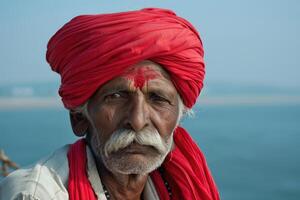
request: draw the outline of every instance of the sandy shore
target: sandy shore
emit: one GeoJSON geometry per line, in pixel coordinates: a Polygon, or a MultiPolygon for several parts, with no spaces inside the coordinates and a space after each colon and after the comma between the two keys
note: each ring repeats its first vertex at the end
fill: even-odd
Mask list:
{"type": "Polygon", "coordinates": [[[12,98],[0,98],[0,110],[27,108],[63,108],[63,105],[59,97],[42,97],[18,98],[14,97],[12,98]]]}
{"type": "MultiPolygon", "coordinates": [[[[222,96],[204,97],[200,97],[198,101],[198,105],[207,105],[211,106],[222,105],[232,105],[230,106],[239,105],[278,105],[295,104],[300,105],[300,96],[293,96],[275,95],[270,96],[222,96]]],[[[59,97],[48,97],[22,98],[18,98],[15,97],[11,98],[0,98],[0,109],[3,110],[19,109],[24,108],[63,108],[63,105],[59,97]]]]}
{"type": "Polygon", "coordinates": [[[269,95],[265,96],[224,96],[204,97],[199,99],[199,104],[206,105],[238,105],[278,105],[295,104],[300,105],[300,96],[279,95],[269,95]]]}

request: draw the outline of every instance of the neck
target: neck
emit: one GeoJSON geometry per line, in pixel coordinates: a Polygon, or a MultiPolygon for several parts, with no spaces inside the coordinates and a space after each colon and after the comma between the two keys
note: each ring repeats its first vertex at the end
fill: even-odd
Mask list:
{"type": "Polygon", "coordinates": [[[112,200],[114,199],[135,200],[140,200],[144,188],[148,177],[148,174],[142,174],[144,175],[136,174],[122,174],[109,171],[103,164],[101,161],[97,161],[97,164],[98,172],[101,178],[101,182],[104,184],[109,193],[112,200]]]}

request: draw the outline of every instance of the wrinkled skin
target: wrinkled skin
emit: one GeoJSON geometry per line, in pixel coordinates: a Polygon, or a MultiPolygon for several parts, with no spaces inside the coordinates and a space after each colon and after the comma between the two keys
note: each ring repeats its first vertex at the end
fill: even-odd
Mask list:
{"type": "Polygon", "coordinates": [[[126,147],[109,154],[107,158],[101,153],[105,143],[109,140],[113,133],[121,129],[132,130],[137,133],[141,132],[145,129],[155,130],[156,129],[165,145],[169,145],[168,152],[172,143],[172,134],[178,122],[179,110],[178,94],[167,73],[158,65],[149,61],[145,61],[133,66],[121,76],[110,81],[104,85],[90,98],[87,109],[88,113],[87,117],[75,113],[71,114],[71,118],[73,130],[81,130],[88,126],[88,135],[87,139],[95,156],[99,173],[104,184],[108,189],[113,199],[140,199],[144,187],[148,176],[147,172],[135,173],[123,173],[108,162],[121,162],[122,168],[128,168],[127,172],[136,166],[141,166],[136,169],[142,171],[144,165],[150,164],[160,158],[159,166],[165,158],[154,147],[147,145],[141,145],[135,142],[126,147]]]}

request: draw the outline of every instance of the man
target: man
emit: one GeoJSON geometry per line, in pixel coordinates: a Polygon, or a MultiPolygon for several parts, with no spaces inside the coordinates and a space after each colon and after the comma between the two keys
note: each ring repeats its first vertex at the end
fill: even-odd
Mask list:
{"type": "Polygon", "coordinates": [[[151,8],[137,11],[99,15],[86,15],[75,17],[58,31],[48,42],[47,59],[53,70],[61,75],[61,85],[59,93],[66,108],[70,110],[70,117],[73,130],[76,136],[86,136],[73,144],[56,151],[53,155],[30,168],[16,171],[1,183],[1,199],[106,199],[188,199],[215,200],[219,199],[217,190],[202,153],[186,131],[178,125],[182,114],[194,105],[202,87],[204,76],[204,68],[202,43],[197,32],[191,24],[168,10],[151,8]]]}

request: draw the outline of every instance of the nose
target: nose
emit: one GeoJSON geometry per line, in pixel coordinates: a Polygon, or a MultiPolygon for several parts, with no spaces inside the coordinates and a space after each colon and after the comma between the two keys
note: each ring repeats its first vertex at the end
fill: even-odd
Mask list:
{"type": "Polygon", "coordinates": [[[134,130],[136,132],[138,132],[149,125],[149,111],[148,106],[145,99],[141,93],[137,93],[139,94],[134,95],[128,106],[129,107],[127,116],[126,123],[127,128],[134,130]]]}

